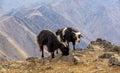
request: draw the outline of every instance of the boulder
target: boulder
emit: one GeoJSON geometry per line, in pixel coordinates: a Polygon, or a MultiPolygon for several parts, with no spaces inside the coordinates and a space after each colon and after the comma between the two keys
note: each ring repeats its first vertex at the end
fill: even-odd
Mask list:
{"type": "Polygon", "coordinates": [[[29,62],[35,62],[33,63],[38,62],[42,62],[40,61],[42,60],[37,57],[30,57],[25,60],[29,62]]]}
{"type": "Polygon", "coordinates": [[[104,40],[100,38],[97,38],[96,41],[91,41],[89,45],[88,44],[88,48],[93,48],[92,45],[96,46],[94,45],[98,46],[97,45],[102,48],[104,48],[105,51],[109,51],[113,48],[113,44],[112,46],[111,42],[104,40]]]}
{"type": "Polygon", "coordinates": [[[106,59],[107,59],[111,58],[114,54],[110,52],[107,52],[103,53],[103,54],[99,56],[99,58],[106,59]]]}
{"type": "Polygon", "coordinates": [[[114,46],[111,51],[120,53],[120,46],[114,46]]]}
{"type": "Polygon", "coordinates": [[[120,57],[118,56],[114,56],[110,58],[108,62],[109,65],[112,66],[120,66],[120,57]]]}

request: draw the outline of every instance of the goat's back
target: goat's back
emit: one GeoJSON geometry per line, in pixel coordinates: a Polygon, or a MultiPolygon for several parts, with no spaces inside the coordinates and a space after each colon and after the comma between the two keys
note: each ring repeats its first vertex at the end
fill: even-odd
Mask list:
{"type": "Polygon", "coordinates": [[[59,41],[58,40],[56,36],[52,31],[48,30],[42,30],[38,36],[37,35],[37,40],[39,44],[44,45],[46,45],[50,43],[50,44],[57,45],[59,41]]]}

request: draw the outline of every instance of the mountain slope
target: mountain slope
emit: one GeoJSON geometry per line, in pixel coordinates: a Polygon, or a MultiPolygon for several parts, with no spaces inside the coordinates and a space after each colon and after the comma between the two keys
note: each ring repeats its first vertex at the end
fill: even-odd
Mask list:
{"type": "Polygon", "coordinates": [[[98,37],[104,38],[111,41],[112,42],[116,44],[119,44],[120,46],[120,42],[118,40],[120,36],[120,33],[117,31],[120,31],[120,21],[118,20],[120,20],[119,16],[120,18],[120,13],[119,13],[120,11],[119,0],[112,1],[94,0],[89,1],[89,0],[60,0],[61,1],[56,1],[51,4],[51,9],[52,9],[56,12],[63,16],[67,19],[71,21],[71,23],[72,23],[78,27],[80,31],[82,31],[85,35],[86,36],[90,39],[92,39],[92,40],[97,38],[98,37]]]}
{"type": "Polygon", "coordinates": [[[0,60],[1,62],[3,58],[4,61],[6,61],[9,60],[7,61],[12,60],[24,60],[26,58],[23,54],[23,53],[20,52],[17,48],[16,46],[15,48],[15,44],[13,44],[9,41],[12,41],[4,35],[4,34],[0,32],[0,40],[3,42],[0,42],[0,49],[1,57],[0,55],[1,60],[0,60]],[[7,60],[5,60],[5,59],[6,59],[7,60]]]}
{"type": "MultiPolygon", "coordinates": [[[[20,54],[22,54],[21,56],[27,57],[30,56],[40,56],[39,48],[36,42],[36,37],[42,29],[49,29],[53,31],[55,31],[60,28],[67,27],[67,26],[77,28],[83,34],[84,38],[82,38],[81,43],[77,45],[77,48],[86,47],[86,46],[90,41],[95,39],[99,37],[111,41],[112,43],[120,45],[119,36],[120,38],[120,32],[119,34],[120,28],[120,12],[120,4],[119,6],[120,1],[118,0],[111,1],[97,0],[73,0],[53,0],[55,1],[45,4],[37,4],[33,6],[23,7],[15,10],[1,17],[0,18],[0,34],[6,38],[1,38],[0,40],[7,40],[10,45],[11,46],[19,51],[20,54]]],[[[3,46],[0,51],[5,48],[7,48],[10,46],[8,44],[8,47],[7,46],[3,46]]],[[[6,54],[7,52],[5,51],[1,51],[6,54]]],[[[1,41],[0,41],[1,44],[3,42],[1,41]]],[[[48,55],[48,53],[45,54],[48,55]]]]}
{"type": "MultiPolygon", "coordinates": [[[[19,50],[18,51],[24,55],[24,57],[33,56],[40,56],[41,53],[39,52],[39,48],[36,42],[36,37],[42,29],[52,29],[54,31],[58,29],[56,28],[63,27],[64,27],[71,23],[70,22],[66,20],[60,15],[56,13],[48,8],[43,6],[44,7],[40,7],[40,8],[27,10],[21,9],[12,13],[13,14],[7,15],[6,15],[0,18],[1,19],[0,24],[0,30],[2,35],[3,33],[5,37],[6,36],[7,39],[9,39],[11,44],[14,45],[15,48],[19,50]],[[56,20],[53,19],[55,18],[56,20]],[[21,11],[22,10],[24,11],[21,11]]],[[[46,55],[49,53],[45,53],[46,55]]],[[[4,45],[3,49],[5,47],[4,45]]],[[[16,56],[18,56],[17,54],[16,56]]]]}
{"type": "Polygon", "coordinates": [[[34,7],[28,8],[30,7],[23,9],[25,8],[12,12],[14,13],[10,14],[20,18],[24,20],[24,21],[27,25],[27,27],[35,33],[38,34],[41,29],[52,29],[54,32],[57,28],[62,27],[60,28],[67,26],[71,26],[78,29],[79,30],[83,33],[84,33],[85,38],[90,39],[88,40],[93,40],[97,38],[98,37],[106,39],[114,43],[119,45],[120,43],[118,39],[119,39],[120,35],[119,33],[120,23],[119,19],[120,15],[119,10],[120,12],[119,0],[112,1],[94,0],[88,1],[90,0],[59,0],[55,1],[55,0],[54,1],[48,4],[39,5],[34,7]],[[56,28],[56,29],[54,28],[55,26],[56,28]],[[29,26],[30,25],[32,26],[29,26]]]}
{"type": "Polygon", "coordinates": [[[40,6],[42,5],[35,7],[34,7],[30,9],[21,9],[10,14],[10,16],[15,16],[15,17],[20,19],[24,22],[25,26],[26,26],[36,34],[38,34],[39,33],[41,29],[50,29],[54,31],[58,29],[57,28],[62,27],[73,25],[71,23],[62,16],[55,12],[51,9],[50,8],[49,6],[44,5],[40,6]],[[56,28],[54,28],[55,26],[56,28]]]}
{"type": "MultiPolygon", "coordinates": [[[[36,39],[35,41],[36,37],[35,34],[34,34],[28,29],[23,25],[18,22],[17,21],[15,17],[7,16],[9,17],[5,17],[5,20],[3,17],[3,19],[0,23],[0,28],[1,34],[3,34],[9,41],[21,54],[21,56],[22,54],[25,58],[30,56],[34,56],[38,54],[39,54],[39,53],[38,49],[39,51],[37,44],[35,43],[36,39]]],[[[4,45],[3,49],[5,47],[4,45]]]]}

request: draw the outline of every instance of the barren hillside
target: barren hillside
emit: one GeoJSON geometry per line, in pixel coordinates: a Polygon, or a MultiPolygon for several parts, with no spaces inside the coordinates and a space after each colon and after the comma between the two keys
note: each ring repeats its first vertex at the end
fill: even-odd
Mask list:
{"type": "Polygon", "coordinates": [[[97,41],[92,41],[88,46],[86,49],[76,49],[75,51],[71,51],[69,56],[62,56],[59,54],[53,59],[50,58],[52,57],[46,57],[43,62],[43,60],[36,57],[31,57],[26,59],[26,61],[22,61],[8,62],[1,62],[0,65],[0,72],[3,73],[120,73],[120,47],[115,45],[111,44],[112,43],[105,40],[99,39],[95,40],[97,41]]]}

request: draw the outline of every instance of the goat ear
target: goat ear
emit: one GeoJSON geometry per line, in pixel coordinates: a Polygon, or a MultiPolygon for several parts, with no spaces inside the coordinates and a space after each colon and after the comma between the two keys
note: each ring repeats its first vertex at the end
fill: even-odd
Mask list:
{"type": "Polygon", "coordinates": [[[58,32],[55,32],[56,35],[58,35],[58,32]]]}
{"type": "Polygon", "coordinates": [[[57,36],[60,32],[60,29],[59,29],[55,32],[56,34],[57,36]]]}

